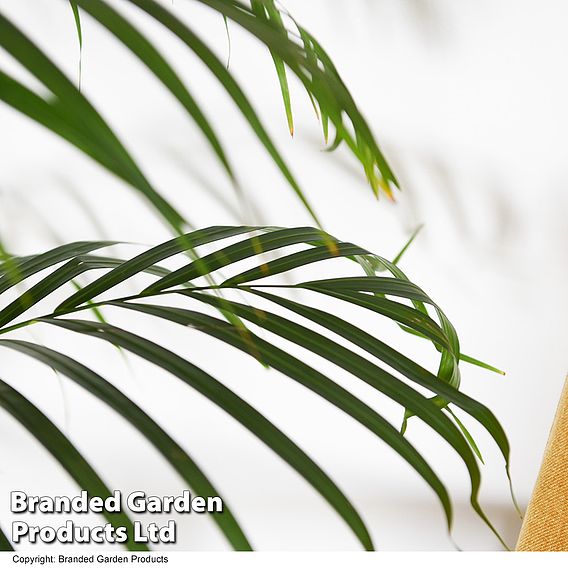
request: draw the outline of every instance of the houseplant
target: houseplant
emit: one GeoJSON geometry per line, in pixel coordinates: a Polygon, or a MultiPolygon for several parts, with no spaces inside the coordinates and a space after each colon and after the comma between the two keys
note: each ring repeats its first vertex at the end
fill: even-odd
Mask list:
{"type": "MultiPolygon", "coordinates": [[[[281,348],[259,337],[253,329],[260,328],[309,350],[371,385],[404,408],[404,424],[415,413],[452,446],[466,465],[471,479],[471,501],[475,510],[489,523],[477,501],[480,478],[476,447],[462,423],[447,410],[450,401],[485,426],[501,450],[508,470],[509,447],[503,430],[487,408],[458,391],[462,355],[455,330],[440,308],[419,288],[410,283],[396,264],[324,232],[315,210],[271,140],[245,94],[222,62],[175,12],[152,0],[128,1],[173,34],[203,61],[228,93],[313,219],[316,228],[285,228],[253,226],[217,227],[191,231],[183,214],[158,192],[109,126],[76,85],[6,17],[0,16],[0,45],[48,89],[50,95],[39,95],[9,74],[0,73],[0,99],[62,137],[145,196],[172,231],[174,239],[126,260],[92,253],[113,243],[109,241],[65,244],[33,257],[18,257],[6,251],[0,288],[7,297],[0,313],[2,344],[41,360],[84,387],[127,418],[162,452],[195,493],[212,494],[216,491],[188,452],[162,430],[148,415],[103,378],[71,358],[37,344],[10,338],[14,331],[40,323],[99,338],[163,367],[209,398],[253,432],[315,487],[352,529],[365,549],[372,548],[371,538],[358,513],[330,478],[293,442],[251,406],[203,371],[162,346],[109,324],[100,311],[103,306],[136,311],[200,330],[300,382],[366,426],[403,456],[435,490],[451,525],[451,502],[440,478],[398,430],[349,392],[281,348]],[[440,354],[439,368],[433,374],[360,328],[309,303],[293,300],[282,292],[291,288],[324,295],[386,316],[405,330],[429,339],[440,354]],[[338,257],[350,259],[363,277],[339,272],[336,277],[290,283],[282,277],[292,270],[338,257]],[[110,270],[46,311],[28,315],[28,311],[82,274],[102,269],[110,270]],[[128,296],[111,294],[110,289],[143,272],[149,273],[158,280],[128,296]],[[155,303],[173,295],[192,302],[193,311],[155,303]],[[396,371],[392,374],[357,353],[351,346],[360,347],[396,371]],[[178,254],[186,263],[171,273],[158,263],[178,254]],[[15,287],[47,268],[51,271],[22,293],[15,287]],[[398,378],[399,374],[436,395],[430,400],[398,378]],[[349,341],[349,347],[313,329],[314,323],[349,341]],[[287,310],[286,318],[265,308],[266,301],[287,310]],[[253,266],[244,272],[232,264],[253,258],[253,266]],[[94,320],[75,320],[75,312],[91,312],[94,320]],[[238,291],[247,297],[246,303],[236,302],[230,294],[238,291]],[[199,307],[213,306],[221,316],[213,317],[199,307]],[[213,278],[220,269],[232,271],[231,277],[213,278]],[[267,285],[260,281],[268,276],[280,278],[267,285]],[[288,255],[284,249],[294,245],[302,248],[288,255]],[[202,253],[200,247],[215,244],[212,252],[202,253]],[[270,261],[265,255],[275,250],[280,256],[270,261]],[[297,316],[309,321],[309,325],[296,323],[297,316]]],[[[293,21],[285,27],[286,15],[271,1],[253,2],[250,7],[227,0],[200,2],[248,31],[270,49],[282,88],[288,124],[293,125],[285,68],[301,81],[321,118],[325,139],[332,134],[331,150],[343,143],[362,166],[373,192],[392,197],[397,181],[333,63],[314,37],[293,21]]],[[[72,4],[80,40],[82,10],[104,27],[138,57],[186,110],[203,134],[237,190],[236,174],[214,128],[181,80],[152,43],[120,12],[101,0],[80,0],[72,4]]],[[[90,493],[109,493],[99,477],[51,421],[13,388],[3,382],[3,405],[23,423],[90,493]]],[[[229,512],[215,519],[234,548],[245,549],[251,545],[235,518],[229,512]]],[[[128,524],[127,518],[114,519],[113,523],[128,524]]]]}

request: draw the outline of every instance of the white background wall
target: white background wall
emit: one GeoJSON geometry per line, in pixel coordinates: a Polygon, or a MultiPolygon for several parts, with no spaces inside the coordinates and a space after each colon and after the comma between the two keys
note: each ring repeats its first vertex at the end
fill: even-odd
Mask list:
{"type": "MultiPolygon", "coordinates": [[[[507,370],[505,378],[464,365],[463,390],[492,407],[511,438],[514,484],[524,506],[530,494],[566,370],[567,194],[566,146],[568,85],[565,76],[567,4],[558,1],[344,0],[286,1],[285,6],[327,47],[403,183],[396,205],[375,201],[351,155],[323,153],[319,126],[299,84],[292,84],[297,136],[290,141],[270,56],[235,26],[231,26],[231,70],[241,81],[331,233],[391,257],[420,222],[426,227],[402,263],[407,273],[444,307],[460,333],[463,350],[507,370]]],[[[258,549],[356,549],[355,539],[314,491],[243,429],[176,380],[130,356],[126,361],[109,346],[36,327],[33,338],[72,354],[100,371],[148,410],[196,457],[226,496],[258,549]]],[[[359,426],[290,381],[193,332],[108,311],[109,318],[163,342],[198,363],[258,407],[321,463],[359,508],[380,549],[451,549],[440,508],[430,490],[398,457],[359,426]]],[[[64,143],[5,106],[0,106],[0,234],[14,252],[29,254],[72,239],[111,238],[153,244],[170,236],[152,211],[128,188],[64,143]]],[[[237,222],[232,191],[200,135],[175,101],[125,49],[84,16],[83,89],[135,155],[152,181],[198,226],[237,222]]],[[[182,490],[182,483],[155,452],[127,425],[77,388],[21,356],[3,352],[0,376],[30,396],[75,441],[112,487],[168,494],[182,490]]],[[[158,43],[217,126],[248,195],[258,203],[264,222],[282,225],[307,224],[309,219],[214,79],[179,44],[134,11],[127,11],[158,43]]],[[[5,414],[0,414],[2,461],[0,468],[0,506],[4,528],[9,526],[7,491],[18,487],[32,494],[74,494],[77,488],[29,435],[5,414]]],[[[74,78],[77,73],[77,45],[72,15],[64,0],[0,0],[0,9],[26,31],[74,78]]],[[[466,469],[428,429],[413,421],[408,432],[449,486],[456,503],[455,540],[465,549],[495,549],[499,545],[469,509],[466,469]]],[[[487,435],[472,425],[485,457],[482,503],[512,545],[519,527],[509,496],[502,462],[487,435]]],[[[225,58],[228,46],[222,19],[190,1],[176,0],[174,7],[225,58]]],[[[225,548],[225,543],[208,518],[179,518],[181,549],[225,548]]],[[[355,314],[360,322],[425,363],[435,363],[429,347],[364,314],[355,314]]],[[[332,367],[317,363],[340,382],[398,423],[400,410],[332,367]]],[[[5,53],[0,53],[0,66],[35,84],[5,53]]]]}

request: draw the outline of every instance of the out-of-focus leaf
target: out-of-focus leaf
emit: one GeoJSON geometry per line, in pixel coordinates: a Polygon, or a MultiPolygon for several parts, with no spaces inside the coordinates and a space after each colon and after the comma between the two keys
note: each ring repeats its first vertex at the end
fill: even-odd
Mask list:
{"type": "MultiPolygon", "coordinates": [[[[289,131],[292,137],[294,134],[294,127],[289,87],[284,63],[280,57],[271,50],[270,52],[273,59],[281,90],[289,131]]],[[[285,35],[287,35],[281,19],[280,14],[272,2],[264,0],[251,0],[251,5],[254,12],[258,17],[272,24],[273,28],[279,31],[285,35]]]]}
{"type": "Polygon", "coordinates": [[[0,71],[0,99],[17,110],[43,125],[71,143],[143,194],[177,233],[182,232],[187,223],[180,213],[155,190],[105,121],[84,96],[52,61],[24,34],[13,24],[0,13],[0,45],[49,90],[54,96],[47,101],[4,72],[0,71]]]}
{"type": "Polygon", "coordinates": [[[197,103],[174,70],[154,46],[130,22],[103,0],[74,0],[78,5],[113,34],[141,60],[152,72],[158,80],[162,82],[181,104],[193,119],[203,133],[230,177],[234,178],[234,175],[223,148],[213,128],[197,103]]]}
{"type": "Polygon", "coordinates": [[[215,54],[197,34],[173,14],[154,0],[128,0],[133,4],[143,10],[174,34],[188,47],[196,54],[218,80],[231,98],[283,175],[317,225],[322,226],[313,208],[264,127],[248,98],[232,74],[228,72],[225,66],[215,54]]]}
{"type": "Polygon", "coordinates": [[[74,0],[69,0],[70,5],[73,13],[77,35],[79,48],[78,73],[78,86],[79,90],[81,89],[82,75],[82,56],[83,40],[81,20],[79,10],[77,5],[74,0]]]}
{"type": "Polygon", "coordinates": [[[469,431],[452,410],[449,406],[446,409],[452,417],[460,429],[470,445],[479,459],[483,464],[485,463],[483,459],[482,455],[475,441],[469,431]]]}

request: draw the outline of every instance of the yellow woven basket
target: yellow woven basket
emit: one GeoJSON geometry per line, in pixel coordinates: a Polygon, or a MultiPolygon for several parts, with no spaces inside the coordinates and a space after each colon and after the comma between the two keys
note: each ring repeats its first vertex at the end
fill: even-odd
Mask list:
{"type": "Polygon", "coordinates": [[[568,379],[567,379],[553,424],[539,475],[526,513],[517,545],[517,551],[568,551],[568,379]]]}

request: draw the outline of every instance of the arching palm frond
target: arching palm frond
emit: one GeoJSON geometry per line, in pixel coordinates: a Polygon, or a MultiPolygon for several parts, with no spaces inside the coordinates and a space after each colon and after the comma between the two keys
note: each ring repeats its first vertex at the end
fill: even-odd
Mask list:
{"type": "MultiPolygon", "coordinates": [[[[165,347],[106,321],[92,321],[79,317],[95,306],[131,311],[188,327],[210,336],[228,348],[235,348],[306,387],[357,421],[398,453],[430,485],[441,504],[450,528],[452,520],[452,501],[440,476],[403,434],[380,414],[333,380],[332,374],[320,372],[291,349],[284,349],[277,344],[284,340],[342,369],[398,404],[406,418],[412,415],[427,424],[434,434],[447,442],[469,471],[472,507],[494,531],[477,500],[481,479],[477,458],[467,437],[443,409],[450,404],[462,410],[489,432],[509,466],[509,445],[502,427],[487,407],[458,390],[460,349],[456,331],[440,307],[395,265],[362,248],[310,227],[288,229],[238,226],[214,227],[187,233],[126,260],[95,254],[98,249],[114,246],[110,241],[72,243],[34,256],[12,258],[0,266],[0,294],[11,294],[13,299],[0,304],[0,346],[16,350],[45,363],[89,391],[133,424],[165,457],[193,491],[206,496],[218,492],[189,454],[137,405],[99,374],[56,350],[11,337],[12,332],[31,325],[55,326],[73,333],[93,337],[130,352],[171,373],[232,416],[299,473],[346,522],[366,550],[373,547],[372,540],[358,512],[331,478],[293,441],[260,412],[203,369],[165,347]],[[440,353],[440,367],[433,373],[366,330],[317,305],[317,297],[361,307],[428,339],[440,353]],[[300,271],[316,261],[330,263],[339,257],[384,267],[392,276],[341,276],[319,280],[283,281],[282,276],[300,271]],[[62,302],[53,305],[47,313],[38,314],[36,305],[63,290],[80,274],[91,275],[90,284],[75,290],[62,302]],[[153,282],[130,296],[113,295],[113,288],[143,273],[153,277],[153,282]],[[190,262],[183,253],[206,246],[216,249],[190,262]],[[208,284],[203,277],[220,271],[232,273],[218,285],[208,284]],[[176,270],[169,270],[159,263],[178,255],[185,263],[176,270]],[[38,281],[21,294],[14,287],[35,275],[38,281]],[[310,303],[287,297],[289,290],[310,294],[310,303]],[[208,314],[211,306],[234,317],[226,321],[208,314]],[[162,302],[173,298],[180,300],[175,308],[162,302]],[[246,303],[229,298],[236,292],[246,299],[246,303]],[[432,393],[433,399],[414,388],[413,384],[432,393]],[[241,261],[255,266],[242,270],[241,261]],[[360,355],[356,350],[363,349],[370,358],[360,355]],[[277,257],[267,261],[266,252],[277,257]],[[272,304],[280,314],[265,307],[272,304]],[[261,337],[254,329],[268,332],[261,337]]],[[[234,549],[247,549],[250,545],[233,513],[213,516],[234,549]]],[[[18,395],[8,386],[0,392],[4,406],[18,395]]],[[[35,423],[25,424],[43,444],[35,423]]],[[[71,471],[78,483],[85,483],[71,471]]]]}

